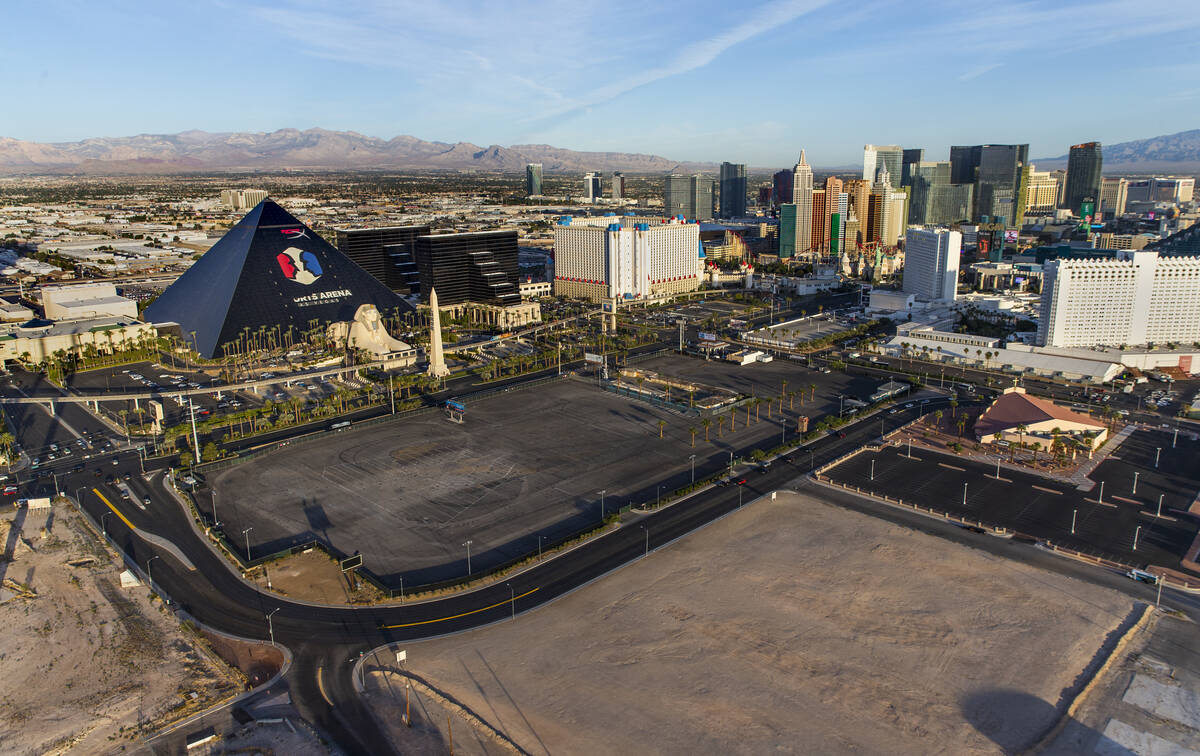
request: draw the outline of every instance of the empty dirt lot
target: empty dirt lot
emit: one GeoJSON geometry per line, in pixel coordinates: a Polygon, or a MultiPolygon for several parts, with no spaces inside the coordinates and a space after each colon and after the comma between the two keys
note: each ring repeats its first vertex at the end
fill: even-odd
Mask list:
{"type": "MultiPolygon", "coordinates": [[[[782,493],[777,501],[762,500],[697,533],[543,608],[509,622],[443,639],[406,645],[408,669],[532,753],[872,753],[876,754],[995,753],[1027,743],[1055,719],[1055,708],[1108,636],[1133,610],[1128,597],[800,496],[782,493]]],[[[369,687],[382,720],[396,722],[403,708],[403,684],[378,672],[369,687]]],[[[436,724],[418,722],[414,730],[397,729],[399,747],[436,724]]],[[[474,741],[464,720],[454,720],[455,744],[474,741]]],[[[396,665],[387,651],[379,656],[383,668],[396,665]]]]}

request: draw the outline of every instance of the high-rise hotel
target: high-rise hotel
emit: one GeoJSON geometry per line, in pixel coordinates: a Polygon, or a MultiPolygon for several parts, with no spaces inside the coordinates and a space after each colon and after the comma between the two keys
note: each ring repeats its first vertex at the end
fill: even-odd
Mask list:
{"type": "Polygon", "coordinates": [[[554,276],[553,289],[555,295],[587,299],[596,302],[614,298],[637,299],[663,294],[674,294],[696,290],[700,285],[702,269],[699,225],[678,220],[609,216],[592,218],[563,218],[555,228],[554,276]]]}
{"type": "Polygon", "coordinates": [[[1044,268],[1041,299],[1041,316],[1037,337],[1038,345],[1058,347],[1129,346],[1177,342],[1189,344],[1200,340],[1200,257],[1162,257],[1154,250],[1119,251],[1116,257],[1099,259],[1061,259],[1049,261],[1044,268]]]}

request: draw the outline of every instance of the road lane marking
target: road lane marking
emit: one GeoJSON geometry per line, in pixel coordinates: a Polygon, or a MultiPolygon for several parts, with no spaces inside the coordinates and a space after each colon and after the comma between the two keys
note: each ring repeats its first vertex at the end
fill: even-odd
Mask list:
{"type": "Polygon", "coordinates": [[[513,603],[518,599],[530,595],[541,588],[536,588],[524,593],[513,597],[508,601],[502,601],[492,605],[478,609],[446,617],[428,620],[409,623],[390,625],[383,625],[380,629],[395,629],[429,624],[446,621],[486,611],[501,606],[513,603]]]}
{"type": "Polygon", "coordinates": [[[137,530],[137,528],[96,488],[92,488],[93,492],[108,506],[111,511],[117,515],[122,522],[124,522],[131,531],[137,530]]]}
{"type": "Polygon", "coordinates": [[[317,682],[320,693],[329,706],[333,709],[334,704],[327,694],[323,682],[323,667],[319,667],[317,673],[317,682]]]}

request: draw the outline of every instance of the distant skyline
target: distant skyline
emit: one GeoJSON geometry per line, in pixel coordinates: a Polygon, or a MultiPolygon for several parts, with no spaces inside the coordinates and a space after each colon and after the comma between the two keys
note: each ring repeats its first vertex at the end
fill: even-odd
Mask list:
{"type": "Polygon", "coordinates": [[[10,107],[0,135],[39,142],[184,131],[271,131],[284,127],[350,130],[387,139],[404,134],[435,141],[506,145],[544,143],[571,149],[653,153],[681,161],[734,162],[757,168],[792,165],[803,147],[814,167],[861,165],[863,143],[925,147],[927,160],[947,159],[950,144],[1029,142],[1031,158],[1063,155],[1071,144],[1092,140],[1111,144],[1200,126],[1200,63],[1193,61],[1200,6],[1195,0],[1168,0],[1150,5],[1130,0],[923,0],[868,0],[851,8],[826,0],[786,0],[739,5],[712,2],[565,4],[545,1],[505,4],[364,0],[324,3],[313,0],[202,0],[176,5],[127,0],[101,4],[70,0],[45,0],[6,7],[6,40],[0,52],[10,107]]]}

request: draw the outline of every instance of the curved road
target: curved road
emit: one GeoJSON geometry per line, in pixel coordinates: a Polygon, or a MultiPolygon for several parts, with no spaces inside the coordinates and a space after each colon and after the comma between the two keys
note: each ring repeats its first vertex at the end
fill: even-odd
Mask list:
{"type": "MultiPolygon", "coordinates": [[[[584,544],[492,585],[422,603],[354,608],[308,605],[270,594],[245,581],[226,559],[214,552],[186,512],[168,492],[162,470],[142,478],[136,455],[126,452],[92,458],[93,469],[66,473],[60,489],[76,496],[81,505],[177,609],[218,630],[248,638],[267,639],[272,628],[275,640],[291,649],[294,660],[288,678],[295,706],[351,753],[383,754],[395,752],[357,694],[352,676],[353,663],[366,651],[384,644],[432,637],[493,623],[552,600],[645,554],[647,547],[656,548],[714,520],[769,491],[810,484],[796,482],[810,471],[878,437],[880,418],[873,417],[788,454],[765,471],[742,472],[746,484],[712,487],[663,509],[642,516],[584,544]],[[118,487],[106,483],[94,471],[130,476],[131,500],[123,500],[118,487]]],[[[1109,581],[1130,593],[1149,588],[1062,561],[1023,545],[968,533],[956,527],[824,490],[822,497],[926,530],[996,550],[1024,549],[1021,560],[1053,560],[1054,569],[1077,569],[1084,580],[1109,581]]],[[[887,428],[894,428],[946,400],[882,416],[887,428]]]]}

